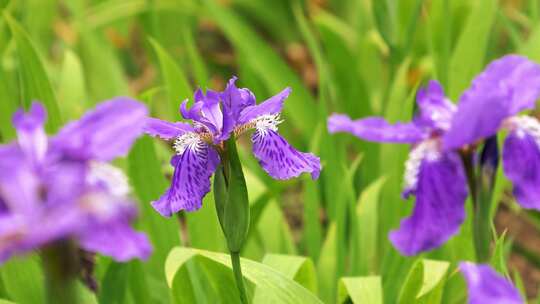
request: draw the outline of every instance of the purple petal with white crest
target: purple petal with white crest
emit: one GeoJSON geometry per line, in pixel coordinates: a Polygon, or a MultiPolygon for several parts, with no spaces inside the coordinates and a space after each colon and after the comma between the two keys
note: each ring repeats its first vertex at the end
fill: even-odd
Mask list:
{"type": "Polygon", "coordinates": [[[277,114],[281,112],[283,105],[285,99],[290,95],[291,89],[290,88],[286,88],[280,92],[257,105],[248,106],[241,111],[238,121],[239,124],[244,124],[260,116],[265,115],[277,114]]]}
{"type": "Polygon", "coordinates": [[[299,176],[302,172],[310,173],[313,179],[318,179],[321,168],[320,159],[313,154],[300,152],[295,149],[281,136],[276,131],[270,130],[256,130],[252,136],[253,147],[253,151],[260,164],[267,173],[274,178],[281,180],[288,179],[299,176]]]}
{"type": "Polygon", "coordinates": [[[483,304],[487,303],[498,304],[525,304],[525,302],[519,293],[516,287],[508,280],[494,270],[488,265],[476,265],[470,262],[460,262],[459,268],[466,280],[468,291],[468,304],[483,304]]]}
{"type": "Polygon", "coordinates": [[[409,194],[414,194],[416,198],[415,206],[411,216],[402,221],[398,230],[392,231],[389,236],[392,243],[401,253],[408,256],[439,247],[458,231],[465,217],[464,203],[467,196],[466,180],[459,156],[452,152],[440,152],[438,156],[430,155],[429,151],[420,161],[417,168],[406,168],[410,170],[418,170],[406,178],[415,179],[415,184],[409,194]]]}
{"type": "Polygon", "coordinates": [[[484,71],[473,80],[470,88],[464,92],[459,101],[457,110],[452,120],[451,127],[443,137],[444,149],[456,149],[468,144],[472,144],[481,139],[495,134],[501,126],[503,120],[523,110],[533,108],[540,93],[540,66],[524,57],[513,55],[508,55],[492,62],[484,71]]]}
{"type": "Polygon", "coordinates": [[[210,178],[219,163],[219,157],[214,149],[202,141],[188,145],[180,156],[175,155],[171,161],[175,168],[170,187],[157,201],[152,202],[152,206],[163,216],[169,216],[181,210],[190,211],[194,211],[198,209],[202,206],[202,199],[210,190],[210,178]]]}
{"type": "Polygon", "coordinates": [[[423,88],[418,91],[416,99],[420,110],[414,120],[418,124],[433,129],[445,131],[450,127],[452,118],[457,107],[445,96],[443,88],[437,81],[431,80],[426,87],[423,88]]]}
{"type": "Polygon", "coordinates": [[[17,131],[18,143],[21,149],[31,162],[35,164],[41,162],[44,158],[47,151],[47,144],[48,140],[44,130],[44,125],[46,117],[46,111],[42,104],[37,102],[33,102],[29,111],[26,113],[21,109],[16,112],[13,116],[13,124],[17,131]]]}
{"type": "Polygon", "coordinates": [[[513,184],[513,194],[519,204],[525,208],[532,208],[540,211],[540,153],[539,144],[535,138],[523,130],[517,129],[509,134],[505,141],[503,151],[503,168],[506,176],[513,184]]]}
{"type": "Polygon", "coordinates": [[[154,118],[146,118],[146,124],[144,128],[144,132],[152,136],[159,137],[165,140],[170,140],[182,135],[188,132],[193,132],[194,130],[192,126],[187,123],[181,122],[170,122],[154,118]]]}
{"type": "Polygon", "coordinates": [[[117,97],[117,98],[101,103],[93,110],[86,113],[81,119],[67,124],[53,140],[54,150],[60,152],[69,158],[86,160],[91,159],[103,161],[108,161],[126,154],[137,137],[141,135],[146,122],[147,111],[145,105],[130,98],[126,97],[117,97]]]}
{"type": "Polygon", "coordinates": [[[332,114],[328,120],[328,129],[330,133],[344,132],[349,133],[367,141],[401,143],[415,143],[425,139],[428,135],[427,133],[414,123],[402,123],[390,124],[382,118],[378,117],[370,117],[353,121],[348,116],[340,114],[332,114]]]}

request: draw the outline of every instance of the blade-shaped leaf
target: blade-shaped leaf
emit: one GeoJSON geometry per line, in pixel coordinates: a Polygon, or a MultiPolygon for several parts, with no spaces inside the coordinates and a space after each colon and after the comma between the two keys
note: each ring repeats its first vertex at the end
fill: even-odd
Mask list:
{"type": "MultiPolygon", "coordinates": [[[[263,264],[241,258],[241,262],[244,278],[256,285],[258,288],[262,288],[268,295],[274,298],[276,303],[322,303],[318,298],[296,282],[288,278],[279,272],[263,264]]],[[[177,247],[170,252],[165,264],[165,269],[167,276],[167,281],[171,287],[173,281],[179,270],[181,270],[187,261],[196,256],[202,257],[223,265],[229,268],[231,267],[230,257],[224,254],[189,248],[177,247]]],[[[228,287],[234,290],[234,284],[228,287]]]]}

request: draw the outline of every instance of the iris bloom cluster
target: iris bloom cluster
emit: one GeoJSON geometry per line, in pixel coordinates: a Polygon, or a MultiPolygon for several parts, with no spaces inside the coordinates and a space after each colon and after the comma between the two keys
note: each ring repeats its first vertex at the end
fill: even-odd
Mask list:
{"type": "Polygon", "coordinates": [[[347,132],[369,141],[412,144],[405,168],[403,197],[416,196],[416,202],[412,215],[401,222],[400,228],[390,233],[390,241],[405,255],[412,255],[440,246],[458,231],[465,218],[464,204],[468,193],[466,175],[458,152],[474,147],[483,139],[494,135],[503,128],[509,132],[504,143],[503,156],[504,174],[513,182],[515,198],[522,207],[540,210],[540,123],[535,117],[518,115],[521,111],[534,108],[535,102],[540,94],[540,66],[523,57],[515,55],[509,55],[492,62],[484,71],[473,80],[471,85],[461,96],[456,106],[445,95],[440,84],[431,80],[426,88],[421,89],[417,96],[418,112],[411,122],[391,124],[379,117],[371,117],[353,121],[345,115],[335,114],[328,119],[329,132],[347,132]]]}
{"type": "Polygon", "coordinates": [[[13,123],[17,131],[17,141],[0,146],[0,261],[4,261],[13,255],[44,247],[58,241],[71,240],[84,250],[101,253],[112,257],[118,261],[148,257],[152,249],[145,235],[132,229],[129,224],[136,215],[136,208],[129,197],[129,186],[123,172],[107,163],[117,157],[127,153],[132,143],[142,132],[146,110],[145,106],[127,98],[117,98],[101,104],[78,120],[67,124],[54,137],[47,137],[43,127],[46,117],[46,111],[40,103],[33,103],[28,113],[20,110],[14,114],[13,123]]]}
{"type": "Polygon", "coordinates": [[[257,105],[255,96],[249,89],[235,87],[236,77],[232,77],[223,92],[208,90],[204,93],[199,88],[194,94],[194,104],[188,109],[186,99],[181,105],[180,111],[183,118],[191,121],[191,124],[184,122],[169,122],[149,117],[145,130],[148,134],[172,141],[175,154],[171,159],[171,165],[175,168],[170,188],[157,200],[151,203],[162,216],[168,216],[181,210],[192,211],[199,209],[202,204],[202,199],[210,190],[210,179],[220,162],[220,153],[223,149],[225,141],[232,137],[237,138],[250,130],[255,130],[251,136],[253,153],[264,170],[273,178],[281,180],[296,177],[305,172],[310,173],[313,179],[318,178],[321,168],[319,158],[312,154],[299,152],[288,143],[278,132],[278,125],[282,122],[280,115],[284,101],[292,91],[288,88],[257,105]]]}

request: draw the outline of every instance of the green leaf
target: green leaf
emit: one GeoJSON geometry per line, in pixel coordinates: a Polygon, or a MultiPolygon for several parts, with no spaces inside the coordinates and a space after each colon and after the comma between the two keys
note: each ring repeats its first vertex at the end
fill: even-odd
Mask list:
{"type": "MultiPolygon", "coordinates": [[[[11,121],[11,117],[16,110],[18,106],[14,96],[10,94],[6,81],[0,81],[0,132],[1,138],[3,142],[7,142],[15,137],[15,130],[12,125],[11,121]]],[[[7,80],[7,74],[0,65],[0,79],[7,80]]]]}
{"type": "Polygon", "coordinates": [[[386,179],[381,177],[364,189],[358,200],[358,203],[356,209],[356,214],[358,218],[358,250],[357,248],[358,256],[352,258],[358,260],[359,273],[365,275],[375,270],[378,264],[377,244],[378,240],[377,235],[379,213],[378,212],[379,196],[386,179]]]}
{"type": "Polygon", "coordinates": [[[104,304],[123,303],[126,295],[126,285],[128,276],[129,268],[129,264],[111,262],[108,267],[104,278],[101,283],[101,287],[100,292],[98,298],[100,304],[104,304]]]}
{"type": "Polygon", "coordinates": [[[418,259],[412,266],[399,294],[398,303],[416,303],[419,299],[425,301],[428,303],[439,303],[442,295],[442,282],[444,282],[449,266],[448,262],[423,259],[418,259]],[[435,297],[430,297],[435,293],[435,297]]]}
{"type": "Polygon", "coordinates": [[[174,60],[156,40],[150,38],[149,40],[153,47],[157,55],[162,75],[165,82],[165,86],[167,93],[169,105],[167,113],[176,117],[181,101],[191,96],[192,90],[186,77],[174,60]]]}
{"type": "Polygon", "coordinates": [[[0,271],[4,285],[10,299],[19,304],[36,304],[45,303],[45,293],[43,281],[44,279],[43,273],[40,266],[40,258],[36,255],[31,255],[24,257],[16,257],[3,264],[0,271]]]}
{"type": "Polygon", "coordinates": [[[367,277],[345,277],[340,280],[338,294],[338,304],[345,303],[349,303],[348,300],[355,304],[361,304],[365,303],[374,304],[384,304],[383,295],[381,282],[381,278],[378,276],[369,276],[367,277]]]}
{"type": "MultiPolygon", "coordinates": [[[[275,303],[322,303],[318,298],[296,282],[288,278],[279,272],[263,264],[245,259],[241,259],[244,278],[263,290],[268,296],[273,298],[275,303]]],[[[231,267],[230,257],[224,254],[195,249],[178,247],[171,251],[166,261],[165,266],[167,277],[167,281],[170,287],[173,287],[173,282],[176,276],[184,267],[187,261],[197,256],[206,260],[223,265],[230,269],[231,267]]],[[[226,287],[223,283],[224,290],[228,290],[232,292],[236,288],[229,279],[226,287]]]]}
{"type": "Polygon", "coordinates": [[[42,102],[47,109],[48,115],[46,126],[47,131],[52,132],[56,131],[61,124],[61,120],[59,108],[50,82],[43,64],[33,44],[28,35],[20,25],[9,15],[5,13],[3,18],[7,21],[17,45],[18,61],[20,69],[20,73],[22,84],[22,104],[28,109],[32,101],[36,100],[42,102]]]}
{"type": "Polygon", "coordinates": [[[336,223],[330,223],[327,231],[326,238],[323,244],[319,260],[317,262],[317,272],[320,291],[319,293],[322,299],[326,303],[330,303],[334,301],[334,290],[336,286],[335,284],[336,260],[337,255],[336,240],[336,223]]]}
{"type": "Polygon", "coordinates": [[[285,275],[286,277],[294,280],[315,294],[317,293],[317,280],[314,265],[311,259],[305,257],[279,254],[266,254],[262,262],[262,263],[269,266],[285,275]]]}
{"type": "Polygon", "coordinates": [[[474,76],[481,71],[484,64],[491,28],[495,18],[498,8],[496,0],[477,0],[475,5],[460,36],[450,61],[449,68],[449,88],[448,92],[451,99],[456,100],[459,96],[469,85],[474,76]]]}
{"type": "Polygon", "coordinates": [[[85,80],[81,62],[77,54],[68,48],[64,54],[63,65],[59,76],[58,95],[59,104],[61,107],[62,116],[67,118],[72,117],[80,117],[83,113],[90,105],[87,100],[85,80]]]}

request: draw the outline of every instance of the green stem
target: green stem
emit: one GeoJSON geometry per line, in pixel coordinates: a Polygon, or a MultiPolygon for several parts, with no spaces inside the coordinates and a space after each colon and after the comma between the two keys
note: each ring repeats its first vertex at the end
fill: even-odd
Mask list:
{"type": "Polygon", "coordinates": [[[240,258],[239,253],[237,252],[230,252],[231,259],[232,263],[232,266],[234,274],[237,287],[239,292],[240,298],[242,304],[248,304],[248,302],[244,285],[243,277],[241,269],[240,258]]]}
{"type": "Polygon", "coordinates": [[[70,241],[60,241],[43,249],[42,254],[42,260],[46,282],[46,287],[47,303],[52,304],[75,304],[80,303],[77,293],[77,280],[79,269],[79,260],[77,247],[70,241]]]}
{"type": "Polygon", "coordinates": [[[491,229],[489,217],[491,198],[491,192],[487,183],[489,181],[484,181],[482,176],[477,176],[473,161],[473,154],[470,150],[460,153],[465,170],[469,189],[473,206],[473,236],[475,252],[477,262],[485,262],[489,261],[490,255],[490,242],[491,240],[490,227],[491,229]]]}

